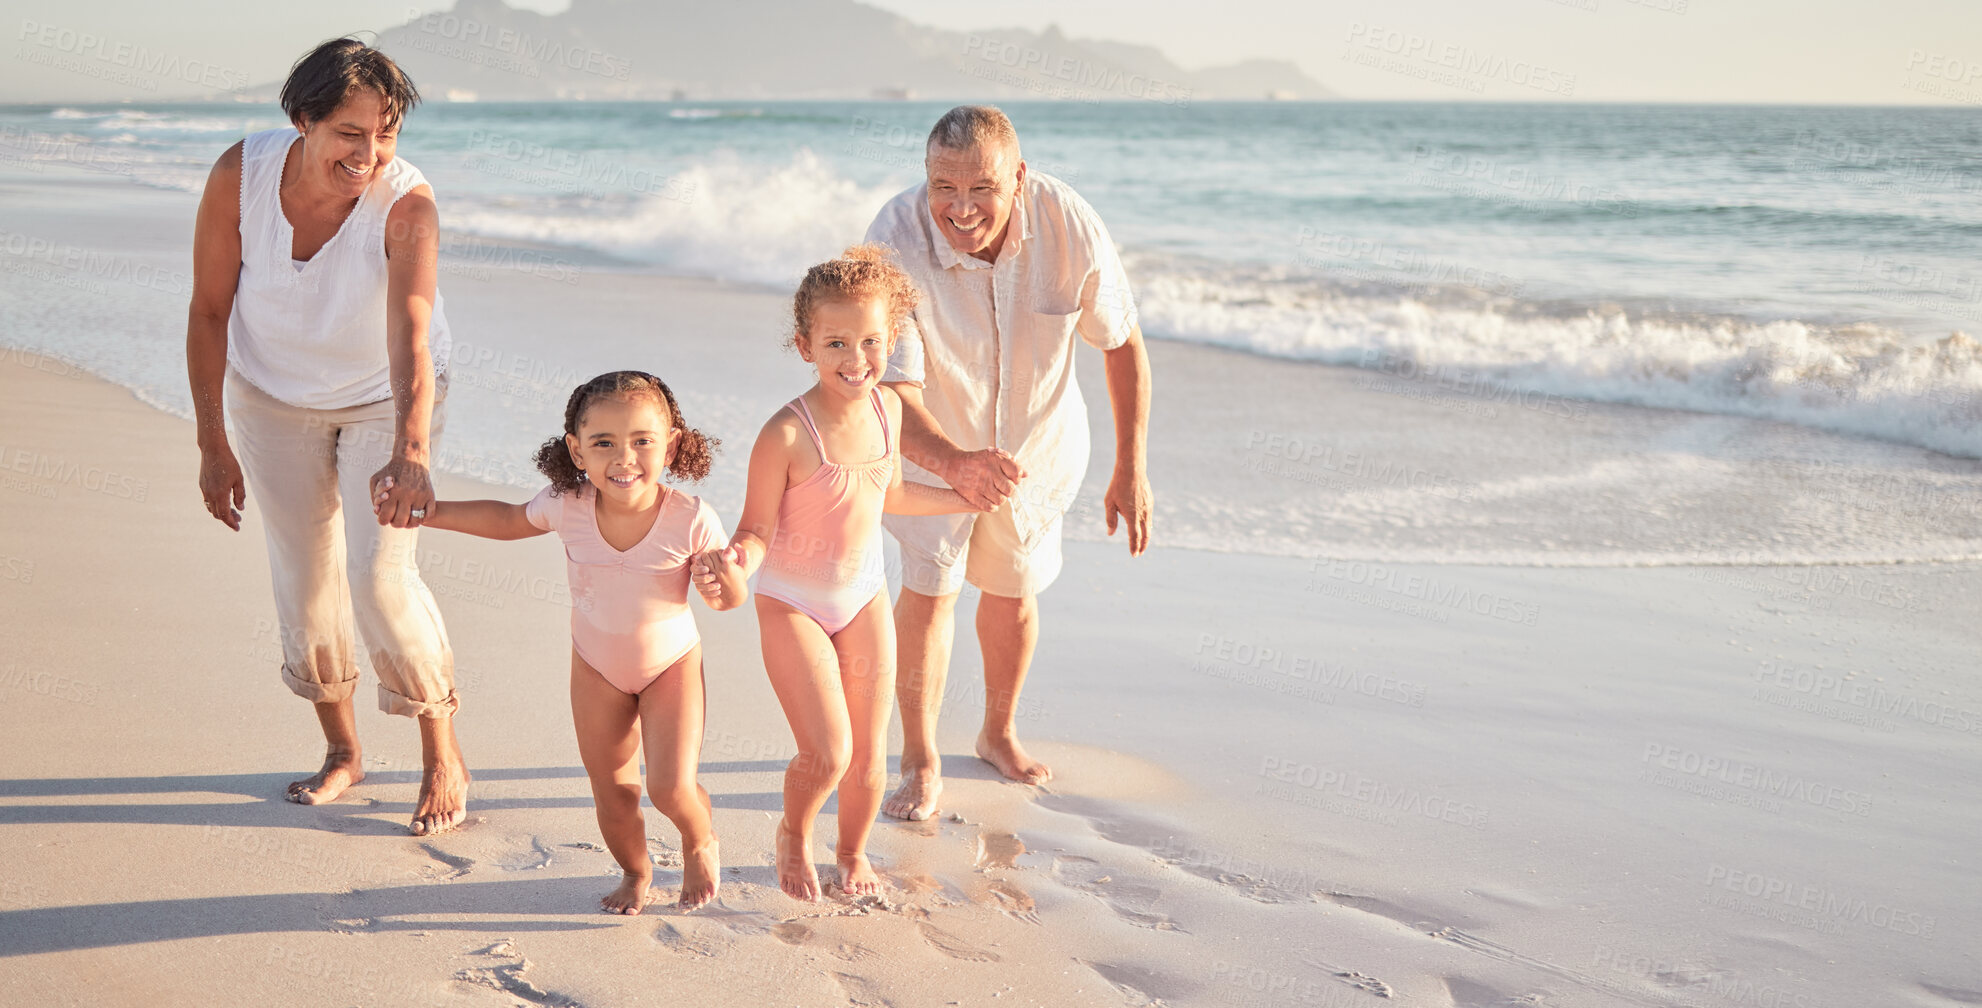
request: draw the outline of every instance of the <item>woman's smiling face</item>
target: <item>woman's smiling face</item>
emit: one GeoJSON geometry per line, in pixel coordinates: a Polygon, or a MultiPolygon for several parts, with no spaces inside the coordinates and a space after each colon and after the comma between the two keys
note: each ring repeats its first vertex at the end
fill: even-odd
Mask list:
{"type": "Polygon", "coordinates": [[[386,98],[377,91],[362,87],[352,90],[331,114],[313,122],[299,125],[303,138],[302,181],[314,189],[349,198],[358,198],[394,156],[400,121],[389,117],[386,98]]]}

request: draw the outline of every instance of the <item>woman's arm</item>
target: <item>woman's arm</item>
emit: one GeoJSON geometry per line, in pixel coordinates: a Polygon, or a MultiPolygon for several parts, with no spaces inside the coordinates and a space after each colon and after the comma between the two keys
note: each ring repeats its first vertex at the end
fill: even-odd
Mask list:
{"type": "MultiPolygon", "coordinates": [[[[889,513],[908,515],[928,515],[996,510],[996,503],[988,508],[980,508],[953,489],[905,481],[900,462],[900,451],[897,443],[891,482],[884,501],[884,510],[889,513]]],[[[881,395],[884,409],[888,412],[891,429],[898,431],[902,430],[903,402],[895,389],[883,385],[881,395]]],[[[1001,457],[1008,458],[1003,452],[992,449],[1001,457]]]]}
{"type": "Polygon", "coordinates": [[[392,457],[370,480],[375,497],[384,479],[393,478],[393,489],[378,511],[379,523],[404,528],[422,524],[411,512],[428,508],[433,499],[429,437],[435,390],[429,340],[429,325],[436,293],[439,233],[438,212],[429,187],[422,185],[404,194],[388,213],[384,241],[388,264],[386,335],[396,419],[392,457]]]}
{"type": "Polygon", "coordinates": [[[225,428],[223,399],[227,356],[228,324],[239,279],[241,248],[239,228],[243,143],[234,144],[218,159],[211,170],[197,212],[193,249],[193,289],[189,306],[186,345],[188,373],[195,415],[197,440],[201,454],[199,486],[208,512],[237,532],[240,528],[240,508],[245,504],[245,483],[240,466],[230,447],[225,428]]]}

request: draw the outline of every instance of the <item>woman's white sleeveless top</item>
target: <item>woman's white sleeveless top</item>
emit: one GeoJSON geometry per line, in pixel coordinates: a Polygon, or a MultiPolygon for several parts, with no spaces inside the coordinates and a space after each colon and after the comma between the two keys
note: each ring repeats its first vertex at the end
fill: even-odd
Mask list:
{"type": "MultiPolygon", "coordinates": [[[[392,398],[387,337],[388,274],[384,243],[388,213],[400,197],[426,181],[417,168],[397,157],[381,169],[335,235],[309,261],[299,264],[291,258],[293,229],[281,210],[279,188],[287,152],[300,138],[292,126],[251,134],[244,140],[240,202],[241,267],[229,325],[228,358],[230,366],[253,385],[277,399],[302,408],[335,409],[392,398]]],[[[445,373],[452,342],[437,290],[427,336],[436,376],[445,373]]]]}

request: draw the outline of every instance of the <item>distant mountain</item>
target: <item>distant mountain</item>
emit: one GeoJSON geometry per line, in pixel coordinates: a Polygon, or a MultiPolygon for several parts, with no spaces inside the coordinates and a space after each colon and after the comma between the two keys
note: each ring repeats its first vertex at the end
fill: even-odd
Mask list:
{"type": "Polygon", "coordinates": [[[852,0],[735,0],[721,4],[667,0],[575,0],[565,12],[549,16],[509,7],[500,0],[459,0],[452,11],[427,15],[380,33],[377,45],[399,61],[426,95],[435,100],[821,99],[922,98],[939,100],[1057,98],[1081,101],[1150,100],[1175,104],[1224,99],[1323,99],[1334,95],[1289,63],[1258,60],[1188,72],[1153,48],[1099,40],[1070,40],[1052,26],[1040,34],[1017,28],[966,32],[941,31],[852,0]]]}

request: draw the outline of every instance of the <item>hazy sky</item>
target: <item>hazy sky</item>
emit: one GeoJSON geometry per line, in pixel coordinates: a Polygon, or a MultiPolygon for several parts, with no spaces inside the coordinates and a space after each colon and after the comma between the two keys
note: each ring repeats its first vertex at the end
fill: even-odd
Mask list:
{"type": "MultiPolygon", "coordinates": [[[[878,5],[925,24],[958,30],[1061,27],[1068,35],[1153,45],[1190,70],[1254,57],[1287,60],[1344,97],[1365,99],[1709,101],[1982,105],[1982,0],[1359,0],[1238,0],[1217,4],[1155,0],[1010,0],[992,7],[939,0],[879,0],[878,5]],[[1494,79],[1480,95],[1423,79],[1412,73],[1481,58],[1521,65],[1531,84],[1494,79]]],[[[410,12],[452,8],[452,2],[345,0],[334,5],[260,4],[244,8],[235,0],[95,0],[89,4],[18,0],[8,26],[10,50],[0,65],[0,101],[35,102],[166,98],[172,81],[118,82],[116,48],[170,52],[183,61],[181,95],[202,93],[203,83],[276,80],[296,56],[326,36],[405,22],[410,12]],[[59,65],[47,28],[104,39],[81,68],[59,65]]],[[[523,0],[512,4],[555,13],[569,5],[564,0],[523,0]]]]}

